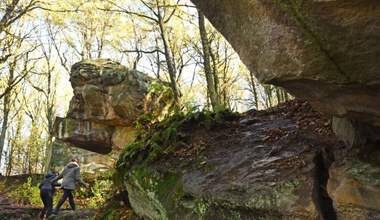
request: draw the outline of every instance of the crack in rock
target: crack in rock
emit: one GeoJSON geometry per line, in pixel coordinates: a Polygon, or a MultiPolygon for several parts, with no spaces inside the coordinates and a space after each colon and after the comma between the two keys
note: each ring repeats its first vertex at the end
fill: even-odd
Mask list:
{"type": "Polygon", "coordinates": [[[329,177],[329,169],[334,159],[331,149],[325,147],[317,151],[314,159],[315,167],[315,177],[313,193],[313,200],[320,217],[320,219],[327,220],[337,220],[337,214],[333,206],[333,202],[328,193],[326,188],[329,177]]]}

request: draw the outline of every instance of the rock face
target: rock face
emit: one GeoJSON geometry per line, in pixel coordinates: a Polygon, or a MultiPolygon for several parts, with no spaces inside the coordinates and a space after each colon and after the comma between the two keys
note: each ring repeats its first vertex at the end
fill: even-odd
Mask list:
{"type": "Polygon", "coordinates": [[[323,117],[303,106],[296,103],[271,114],[250,113],[240,118],[231,119],[207,129],[193,122],[178,130],[180,138],[183,142],[172,156],[168,155],[154,163],[125,162],[129,157],[121,156],[118,164],[133,164],[126,173],[124,168],[120,169],[130,202],[135,212],[144,219],[296,219],[304,220],[321,219],[380,219],[380,186],[378,178],[380,173],[379,158],[379,150],[368,152],[369,158],[350,157],[349,148],[333,134],[329,118],[323,117]],[[288,109],[297,109],[296,114],[288,109]]]}
{"type": "Polygon", "coordinates": [[[378,162],[380,159],[380,151],[372,151],[370,155],[366,154],[366,157],[362,158],[350,157],[349,159],[339,160],[339,163],[335,163],[330,167],[328,184],[327,187],[327,192],[333,202],[334,209],[336,210],[338,219],[380,219],[380,206],[379,202],[380,196],[380,183],[379,179],[380,173],[380,167],[378,162]]]}
{"type": "Polygon", "coordinates": [[[144,105],[146,96],[148,92],[148,87],[153,81],[142,73],[130,70],[118,63],[107,60],[87,60],[75,64],[72,66],[70,81],[74,90],[74,96],[70,104],[70,108],[67,117],[72,118],[93,121],[101,121],[105,124],[107,123],[114,126],[124,126],[129,125],[140,115],[144,113],[144,105]]]}
{"type": "Polygon", "coordinates": [[[254,72],[258,79],[265,83],[269,83],[281,86],[297,97],[308,101],[316,109],[334,116],[350,118],[376,126],[380,126],[380,50],[379,42],[380,38],[380,1],[357,1],[319,0],[296,1],[274,0],[239,0],[235,1],[221,0],[206,1],[202,0],[191,0],[195,5],[202,10],[211,23],[222,33],[235,49],[249,69],[254,72]]]}
{"type": "Polygon", "coordinates": [[[380,172],[379,160],[380,126],[380,19],[380,2],[363,0],[353,1],[323,0],[290,1],[280,0],[238,0],[234,1],[222,0],[205,1],[201,0],[191,0],[232,45],[248,68],[254,73],[261,82],[273,84],[283,87],[298,98],[306,100],[317,110],[335,116],[332,123],[334,132],[352,148],[346,152],[334,153],[336,160],[329,168],[329,178],[327,179],[326,194],[331,199],[336,216],[323,219],[380,219],[379,209],[380,194],[378,181],[380,172]]]}
{"type": "Polygon", "coordinates": [[[133,133],[132,124],[141,114],[148,113],[158,115],[165,114],[165,110],[171,103],[169,98],[156,93],[149,92],[149,86],[154,82],[148,76],[140,72],[134,70],[130,70],[116,62],[109,60],[85,60],[72,66],[70,81],[74,90],[74,95],[71,101],[67,117],[63,118],[57,118],[55,125],[55,132],[58,139],[68,142],[75,146],[99,153],[105,154],[110,152],[114,148],[121,149],[129,142],[133,141],[133,133]]]}

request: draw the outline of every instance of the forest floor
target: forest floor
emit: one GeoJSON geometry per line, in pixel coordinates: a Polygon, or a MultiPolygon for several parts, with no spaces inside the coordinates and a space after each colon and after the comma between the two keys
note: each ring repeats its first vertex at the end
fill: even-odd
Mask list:
{"type": "MultiPolygon", "coordinates": [[[[318,143],[323,139],[333,145],[339,143],[336,138],[331,129],[331,119],[313,110],[306,102],[296,100],[279,105],[278,107],[264,111],[256,111],[254,110],[241,114],[236,118],[227,119],[221,126],[217,126],[207,132],[201,129],[195,129],[189,125],[185,128],[186,132],[187,146],[182,147],[175,152],[170,156],[160,161],[169,166],[182,167],[199,157],[199,152],[206,157],[203,158],[205,164],[215,163],[219,160],[225,164],[224,160],[238,151],[245,157],[249,154],[253,154],[250,149],[247,143],[255,142],[259,141],[264,144],[279,143],[276,149],[272,148],[270,152],[263,153],[273,155],[279,152],[290,153],[283,150],[285,145],[296,145],[297,138],[300,134],[305,135],[310,143],[314,142],[318,143]],[[246,144],[248,149],[238,147],[243,139],[246,144]],[[289,124],[295,125],[290,127],[289,124]]],[[[37,219],[39,213],[42,207],[34,207],[22,202],[15,202],[6,195],[0,190],[0,220],[6,220],[37,219]]],[[[60,219],[64,217],[68,219],[88,219],[96,215],[94,210],[81,209],[78,211],[62,211],[59,218],[51,218],[54,219],[60,219]]],[[[0,181],[6,180],[16,184],[21,184],[27,181],[28,175],[25,175],[8,177],[0,176],[0,181]]],[[[280,161],[278,166],[296,166],[300,163],[306,163],[299,157],[291,157],[295,161],[280,161]]],[[[246,172],[251,173],[248,166],[246,172]]],[[[260,157],[255,153],[254,157],[260,157]]],[[[256,161],[251,158],[250,161],[256,161]]],[[[281,175],[289,175],[285,173],[281,175]]]]}
{"type": "Polygon", "coordinates": [[[39,211],[39,207],[34,207],[23,205],[21,205],[15,202],[10,198],[3,193],[0,193],[0,219],[2,220],[6,220],[10,219],[15,220],[29,218],[32,216],[37,216],[39,211]]]}
{"type": "MultiPolygon", "coordinates": [[[[6,220],[10,219],[14,220],[30,218],[32,216],[37,216],[38,212],[40,208],[25,204],[22,204],[22,202],[17,202],[11,198],[3,192],[0,191],[0,220],[6,220]]],[[[21,185],[26,182],[29,175],[16,175],[14,176],[0,176],[0,180],[1,182],[6,181],[14,185],[21,185]]],[[[27,204],[27,201],[23,202],[27,204]]]]}

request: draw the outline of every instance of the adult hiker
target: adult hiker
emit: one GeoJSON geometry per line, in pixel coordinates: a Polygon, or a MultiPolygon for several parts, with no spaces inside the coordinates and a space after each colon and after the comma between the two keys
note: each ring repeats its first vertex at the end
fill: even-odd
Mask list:
{"type": "Polygon", "coordinates": [[[83,181],[80,176],[80,169],[79,162],[76,158],[72,158],[71,160],[60,174],[51,181],[53,182],[62,178],[63,178],[61,185],[61,187],[63,190],[63,194],[52,213],[56,215],[59,213],[60,208],[67,199],[68,198],[69,199],[69,203],[73,211],[74,209],[75,211],[75,204],[74,199],[73,192],[75,189],[76,183],[78,183],[84,186],[88,187],[90,185],[89,184],[83,181]]]}
{"type": "Polygon", "coordinates": [[[40,190],[40,196],[44,206],[39,216],[41,220],[44,219],[46,213],[46,218],[47,218],[52,214],[53,202],[53,196],[55,191],[55,187],[61,185],[55,181],[51,182],[57,175],[54,173],[48,173],[44,175],[44,179],[43,180],[40,184],[39,186],[40,190]]]}

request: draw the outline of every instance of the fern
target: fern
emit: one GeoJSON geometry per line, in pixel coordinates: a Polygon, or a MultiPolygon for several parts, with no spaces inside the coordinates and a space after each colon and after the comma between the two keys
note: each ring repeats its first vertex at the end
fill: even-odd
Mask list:
{"type": "Polygon", "coordinates": [[[138,129],[137,133],[137,137],[135,141],[127,146],[126,147],[121,155],[119,160],[117,163],[117,169],[121,172],[125,172],[135,164],[150,163],[157,161],[161,157],[171,153],[183,145],[183,144],[179,135],[185,124],[189,124],[192,126],[200,126],[209,129],[225,115],[225,109],[221,108],[220,113],[216,113],[208,111],[197,112],[189,112],[185,114],[179,111],[174,112],[171,116],[165,118],[161,121],[150,125],[150,118],[146,115],[139,118],[135,123],[136,128],[138,129]]]}

